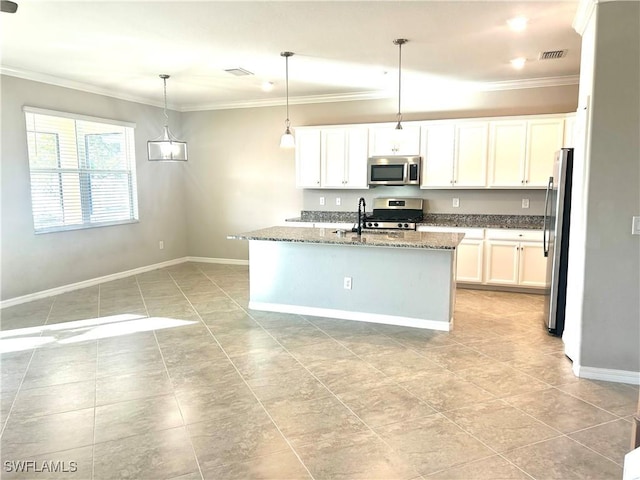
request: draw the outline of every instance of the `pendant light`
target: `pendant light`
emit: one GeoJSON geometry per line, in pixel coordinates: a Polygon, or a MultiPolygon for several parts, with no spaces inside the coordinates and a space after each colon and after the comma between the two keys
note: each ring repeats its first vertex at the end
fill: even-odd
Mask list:
{"type": "Polygon", "coordinates": [[[402,126],[401,123],[402,119],[401,108],[401,77],[402,55],[402,45],[408,42],[408,39],[396,39],[392,42],[398,46],[399,52],[399,57],[398,80],[398,104],[397,123],[395,129],[398,130],[402,130],[402,126]]]}
{"type": "Polygon", "coordinates": [[[163,134],[157,139],[152,141],[148,141],[148,161],[187,161],[187,144],[175,138],[171,133],[168,126],[166,82],[170,75],[162,74],[158,76],[163,80],[164,86],[164,108],[165,124],[163,128],[163,134]]]}
{"type": "Polygon", "coordinates": [[[285,57],[286,69],[286,119],[285,124],[286,128],[284,133],[281,138],[280,145],[281,148],[295,148],[295,140],[293,135],[290,129],[289,110],[289,92],[288,88],[289,84],[288,75],[288,59],[295,54],[292,52],[284,51],[286,52],[281,52],[281,56],[285,57]]]}

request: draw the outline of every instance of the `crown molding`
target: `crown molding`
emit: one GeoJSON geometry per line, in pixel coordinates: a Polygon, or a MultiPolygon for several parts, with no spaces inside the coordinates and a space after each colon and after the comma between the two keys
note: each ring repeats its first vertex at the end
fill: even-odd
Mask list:
{"type": "MultiPolygon", "coordinates": [[[[75,81],[42,73],[24,70],[8,66],[0,66],[0,74],[38,82],[61,87],[68,88],[84,92],[106,96],[121,100],[143,104],[163,108],[164,104],[161,102],[156,102],[147,98],[140,97],[99,87],[89,84],[75,81]]],[[[180,110],[174,105],[167,104],[167,107],[172,110],[180,110]]]]}
{"type": "MultiPolygon", "coordinates": [[[[163,104],[149,99],[103,88],[93,85],[37,72],[32,72],[6,66],[0,66],[0,74],[76,90],[110,97],[123,100],[163,108],[163,104]]],[[[574,85],[579,83],[579,74],[568,76],[550,77],[494,82],[476,82],[462,83],[460,88],[478,92],[508,90],[574,85]]],[[[288,102],[294,105],[376,100],[394,98],[394,94],[384,91],[365,91],[343,94],[336,94],[290,97],[288,102]]],[[[268,99],[231,102],[214,102],[201,104],[183,105],[168,104],[168,108],[175,111],[182,112],[252,108],[279,106],[284,105],[286,100],[280,97],[268,99]]],[[[585,0],[591,2],[596,0],[585,0]]]]}

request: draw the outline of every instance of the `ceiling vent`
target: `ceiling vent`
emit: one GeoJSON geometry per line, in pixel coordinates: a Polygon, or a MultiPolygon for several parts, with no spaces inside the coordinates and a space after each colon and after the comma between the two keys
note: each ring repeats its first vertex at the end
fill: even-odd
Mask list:
{"type": "Polygon", "coordinates": [[[247,76],[254,75],[253,73],[249,71],[239,67],[237,68],[226,69],[225,71],[233,75],[238,76],[247,76]]]}
{"type": "Polygon", "coordinates": [[[540,53],[539,56],[539,60],[559,59],[565,57],[567,53],[567,52],[566,48],[565,50],[561,50],[545,51],[540,53]]]}

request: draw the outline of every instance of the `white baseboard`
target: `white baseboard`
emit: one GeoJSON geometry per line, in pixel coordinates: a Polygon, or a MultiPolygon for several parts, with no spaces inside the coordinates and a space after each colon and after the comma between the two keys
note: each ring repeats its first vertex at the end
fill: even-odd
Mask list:
{"type": "Polygon", "coordinates": [[[351,320],[373,323],[377,323],[404,326],[431,330],[446,331],[450,331],[450,323],[446,322],[388,315],[359,312],[346,311],[342,310],[293,305],[258,302],[249,301],[249,309],[284,313],[288,313],[351,320]]]}
{"type": "Polygon", "coordinates": [[[187,256],[186,261],[203,263],[222,264],[235,265],[248,266],[250,261],[246,260],[234,259],[216,258],[206,257],[201,257],[187,256]]]}
{"type": "Polygon", "coordinates": [[[582,366],[575,363],[573,365],[573,372],[577,377],[581,378],[628,384],[635,385],[640,385],[640,372],[632,371],[610,369],[582,366]]]}
{"type": "Polygon", "coordinates": [[[183,257],[171,260],[112,274],[54,288],[5,300],[0,301],[0,309],[17,305],[32,301],[57,295],[80,289],[89,287],[106,282],[120,279],[154,270],[187,262],[214,263],[236,265],[248,265],[248,261],[244,260],[198,257],[183,257]]]}

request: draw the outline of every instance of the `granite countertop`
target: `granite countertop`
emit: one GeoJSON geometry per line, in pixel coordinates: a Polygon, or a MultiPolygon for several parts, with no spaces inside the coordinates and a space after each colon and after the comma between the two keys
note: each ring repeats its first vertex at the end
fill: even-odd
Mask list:
{"type": "Polygon", "coordinates": [[[408,231],[376,232],[367,232],[359,236],[355,233],[347,231],[340,237],[333,228],[270,227],[264,229],[228,236],[227,239],[274,241],[304,243],[329,244],[357,246],[410,248],[437,249],[454,250],[463,238],[465,234],[455,233],[439,233],[408,231]]]}
{"type": "MultiPolygon", "coordinates": [[[[456,228],[497,228],[542,230],[543,217],[534,215],[499,215],[477,214],[432,214],[426,213],[423,220],[417,226],[440,226],[456,228]]],[[[302,211],[300,217],[287,219],[286,222],[332,223],[350,223],[355,224],[357,220],[357,214],[350,212],[316,211],[302,211]]]]}

